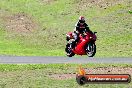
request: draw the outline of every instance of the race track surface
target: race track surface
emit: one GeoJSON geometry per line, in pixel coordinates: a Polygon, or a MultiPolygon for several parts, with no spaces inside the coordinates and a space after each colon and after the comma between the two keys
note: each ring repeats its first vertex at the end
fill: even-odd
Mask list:
{"type": "Polygon", "coordinates": [[[71,57],[73,58],[65,57],[56,57],[58,56],[53,57],[49,56],[51,57],[45,56],[41,56],[43,57],[37,56],[0,56],[0,63],[3,64],[46,64],[61,63],[76,63],[80,64],[87,63],[132,63],[132,58],[97,58],[91,57],[93,58],[85,57],[71,57]]]}

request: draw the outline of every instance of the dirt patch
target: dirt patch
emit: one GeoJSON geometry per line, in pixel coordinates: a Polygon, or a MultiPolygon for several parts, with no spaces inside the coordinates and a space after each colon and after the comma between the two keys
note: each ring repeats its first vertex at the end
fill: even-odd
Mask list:
{"type": "Polygon", "coordinates": [[[71,73],[73,74],[68,73],[70,74],[54,74],[50,75],[51,78],[61,80],[74,78],[76,77],[76,74],[71,73]]]}
{"type": "MultiPolygon", "coordinates": [[[[87,68],[85,69],[87,74],[130,74],[132,77],[132,67],[99,67],[97,68],[87,68]]],[[[54,79],[63,80],[73,78],[77,77],[76,76],[76,74],[74,73],[69,73],[65,74],[53,74],[48,76],[54,79]]]]}
{"type": "Polygon", "coordinates": [[[123,0],[80,0],[78,1],[77,2],[77,6],[78,10],[85,10],[87,8],[91,8],[95,6],[99,7],[100,8],[106,9],[108,7],[114,6],[114,5],[123,3],[125,1],[123,0]]]}
{"type": "Polygon", "coordinates": [[[97,67],[99,68],[95,68],[91,69],[93,68],[89,69],[86,69],[87,73],[92,74],[128,74],[132,75],[132,67],[97,67]]]}
{"type": "Polygon", "coordinates": [[[33,21],[31,17],[26,14],[22,13],[18,13],[20,14],[16,14],[9,16],[7,16],[3,18],[5,22],[5,27],[7,30],[8,31],[20,33],[28,33],[34,31],[36,28],[37,30],[37,24],[33,21]]]}

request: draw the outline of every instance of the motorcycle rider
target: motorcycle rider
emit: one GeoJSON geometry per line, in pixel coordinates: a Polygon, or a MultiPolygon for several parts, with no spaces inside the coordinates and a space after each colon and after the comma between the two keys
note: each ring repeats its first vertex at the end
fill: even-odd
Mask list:
{"type": "Polygon", "coordinates": [[[87,24],[86,22],[85,24],[85,17],[84,16],[80,16],[78,21],[75,25],[75,28],[73,34],[74,39],[71,43],[73,44],[71,44],[72,46],[70,47],[75,48],[76,44],[79,40],[79,36],[80,34],[83,35],[83,33],[88,32],[91,34],[93,34],[93,33],[89,28],[87,24]]]}

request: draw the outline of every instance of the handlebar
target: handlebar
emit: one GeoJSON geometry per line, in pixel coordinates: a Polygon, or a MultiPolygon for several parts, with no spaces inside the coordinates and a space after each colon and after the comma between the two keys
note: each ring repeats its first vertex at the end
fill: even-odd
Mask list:
{"type": "Polygon", "coordinates": [[[97,32],[94,32],[95,35],[97,32]]]}

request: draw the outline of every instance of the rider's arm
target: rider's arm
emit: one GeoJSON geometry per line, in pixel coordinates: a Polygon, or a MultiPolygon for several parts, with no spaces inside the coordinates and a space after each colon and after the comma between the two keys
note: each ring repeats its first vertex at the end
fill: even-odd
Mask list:
{"type": "Polygon", "coordinates": [[[75,25],[74,33],[78,33],[77,34],[79,33],[79,26],[77,22],[75,25]]]}
{"type": "Polygon", "coordinates": [[[94,33],[90,30],[90,29],[86,23],[86,27],[85,25],[86,29],[86,32],[88,32],[92,34],[94,33]]]}

